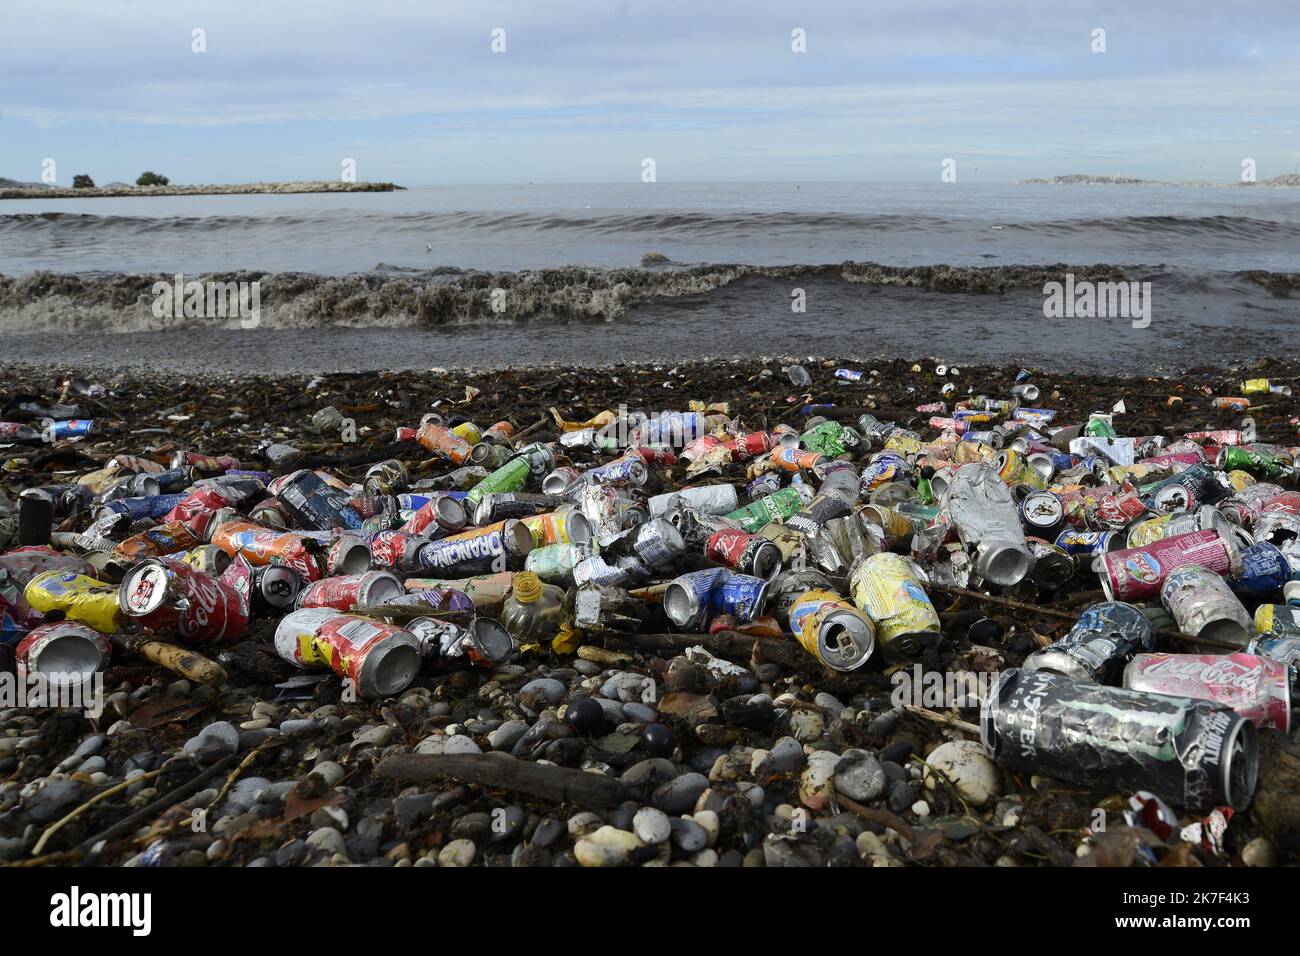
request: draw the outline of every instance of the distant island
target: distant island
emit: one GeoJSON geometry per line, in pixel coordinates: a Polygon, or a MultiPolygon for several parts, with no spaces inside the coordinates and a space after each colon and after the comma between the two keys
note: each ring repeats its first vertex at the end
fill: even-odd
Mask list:
{"type": "Polygon", "coordinates": [[[25,183],[0,177],[0,199],[43,199],[158,196],[321,193],[344,192],[386,192],[406,189],[392,183],[325,181],[301,181],[277,183],[256,183],[217,185],[175,185],[135,186],[119,183],[98,187],[77,188],[52,186],[36,183],[25,183]]]}
{"type": "Polygon", "coordinates": [[[1105,175],[1074,174],[1045,178],[1034,178],[1021,180],[1016,184],[1043,185],[1103,185],[1181,187],[1224,188],[1244,187],[1261,188],[1300,188],[1300,174],[1291,173],[1255,182],[1243,182],[1223,183],[1207,181],[1191,181],[1175,182],[1152,180],[1121,176],[1105,175]]]}

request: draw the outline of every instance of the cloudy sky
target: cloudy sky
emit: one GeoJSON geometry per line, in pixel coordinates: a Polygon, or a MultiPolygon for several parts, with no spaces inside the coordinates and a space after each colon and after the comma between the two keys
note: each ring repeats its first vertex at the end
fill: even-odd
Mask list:
{"type": "Polygon", "coordinates": [[[101,184],[156,169],[179,183],[336,178],[346,157],[356,160],[358,178],[416,184],[552,181],[637,182],[643,157],[654,157],[659,181],[936,181],[944,158],[956,158],[964,179],[994,182],[1074,172],[1231,181],[1249,156],[1263,178],[1300,169],[1300,2],[1214,3],[1197,0],[915,0],[887,3],[874,0],[562,0],[377,0],[258,0],[5,0],[0,39],[0,176],[37,181],[43,158],[55,158],[60,183],[83,171],[101,184]],[[807,52],[792,51],[794,30],[804,30],[807,52]],[[493,30],[504,30],[505,52],[493,52],[493,30]],[[207,52],[194,52],[194,30],[202,29],[207,52]],[[1105,52],[1094,52],[1096,30],[1104,30],[1105,52]]]}

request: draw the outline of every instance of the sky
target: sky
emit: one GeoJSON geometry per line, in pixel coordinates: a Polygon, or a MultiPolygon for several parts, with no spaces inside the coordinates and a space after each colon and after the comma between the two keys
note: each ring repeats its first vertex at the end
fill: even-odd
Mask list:
{"type": "Polygon", "coordinates": [[[1300,169],[1300,4],[1293,0],[1217,3],[1194,0],[963,0],[802,0],[798,2],[675,0],[376,0],[259,0],[5,0],[0,27],[0,177],[37,181],[48,158],[60,185],[85,172],[101,185],[156,170],[178,184],[339,178],[351,159],[358,179],[415,185],[539,182],[639,182],[646,157],[662,181],[939,181],[945,159],[954,159],[961,181],[995,182],[1079,172],[1174,180],[1236,181],[1249,158],[1261,179],[1300,169]]]}

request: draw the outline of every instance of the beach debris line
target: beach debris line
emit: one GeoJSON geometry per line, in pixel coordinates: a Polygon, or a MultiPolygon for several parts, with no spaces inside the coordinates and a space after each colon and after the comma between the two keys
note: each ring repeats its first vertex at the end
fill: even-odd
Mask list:
{"type": "Polygon", "coordinates": [[[1002,865],[1286,862],[1300,824],[1291,711],[1300,634],[1300,501],[1294,371],[1281,365],[1177,379],[1071,380],[1027,370],[800,359],[602,369],[343,375],[188,384],[12,371],[0,419],[0,855],[5,861],[273,865],[384,861],[401,865],[1002,865]]]}

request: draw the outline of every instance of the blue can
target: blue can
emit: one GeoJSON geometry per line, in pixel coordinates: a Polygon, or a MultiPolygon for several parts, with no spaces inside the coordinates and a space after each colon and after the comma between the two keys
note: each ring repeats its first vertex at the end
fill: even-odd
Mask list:
{"type": "Polygon", "coordinates": [[[905,479],[909,473],[910,469],[905,459],[900,455],[890,452],[882,452],[874,457],[863,470],[861,481],[861,487],[864,493],[885,482],[905,479]]]}
{"type": "Polygon", "coordinates": [[[750,501],[754,501],[780,490],[781,486],[780,476],[775,473],[767,473],[757,477],[748,484],[746,490],[747,496],[750,501]]]}
{"type": "Polygon", "coordinates": [[[62,421],[54,421],[48,423],[49,432],[55,440],[67,438],[83,437],[91,434],[94,424],[94,420],[82,419],[70,419],[62,421]]]}
{"type": "Polygon", "coordinates": [[[188,468],[173,468],[156,473],[151,476],[157,482],[160,489],[164,494],[179,492],[191,487],[194,478],[188,468]]]}
{"type": "Polygon", "coordinates": [[[708,604],[711,618],[722,614],[731,614],[742,622],[752,621],[761,611],[769,582],[765,578],[742,574],[731,573],[720,580],[711,591],[708,604]]]}
{"type": "Polygon", "coordinates": [[[1070,528],[1060,533],[1054,543],[1071,555],[1080,556],[1104,554],[1118,546],[1117,531],[1088,531],[1070,528]]]}
{"type": "Polygon", "coordinates": [[[159,519],[172,510],[177,504],[188,496],[185,492],[166,495],[131,497],[112,500],[104,503],[103,510],[129,516],[132,520],[149,519],[159,519]]]}
{"type": "Polygon", "coordinates": [[[865,374],[861,371],[844,368],[835,369],[834,376],[838,379],[851,382],[860,382],[863,378],[865,374]]]}
{"type": "Polygon", "coordinates": [[[1228,583],[1235,593],[1252,597],[1265,598],[1277,594],[1291,577],[1291,567],[1285,555],[1273,543],[1259,542],[1240,550],[1242,570],[1238,576],[1229,579],[1228,583]]]}
{"type": "Polygon", "coordinates": [[[1011,416],[1014,421],[1026,422],[1035,425],[1046,425],[1054,419],[1057,413],[1055,409],[1032,408],[1022,407],[1015,410],[1011,416]]]}
{"type": "Polygon", "coordinates": [[[270,472],[253,470],[228,470],[224,472],[224,477],[251,478],[268,484],[275,478],[270,472]]]}

